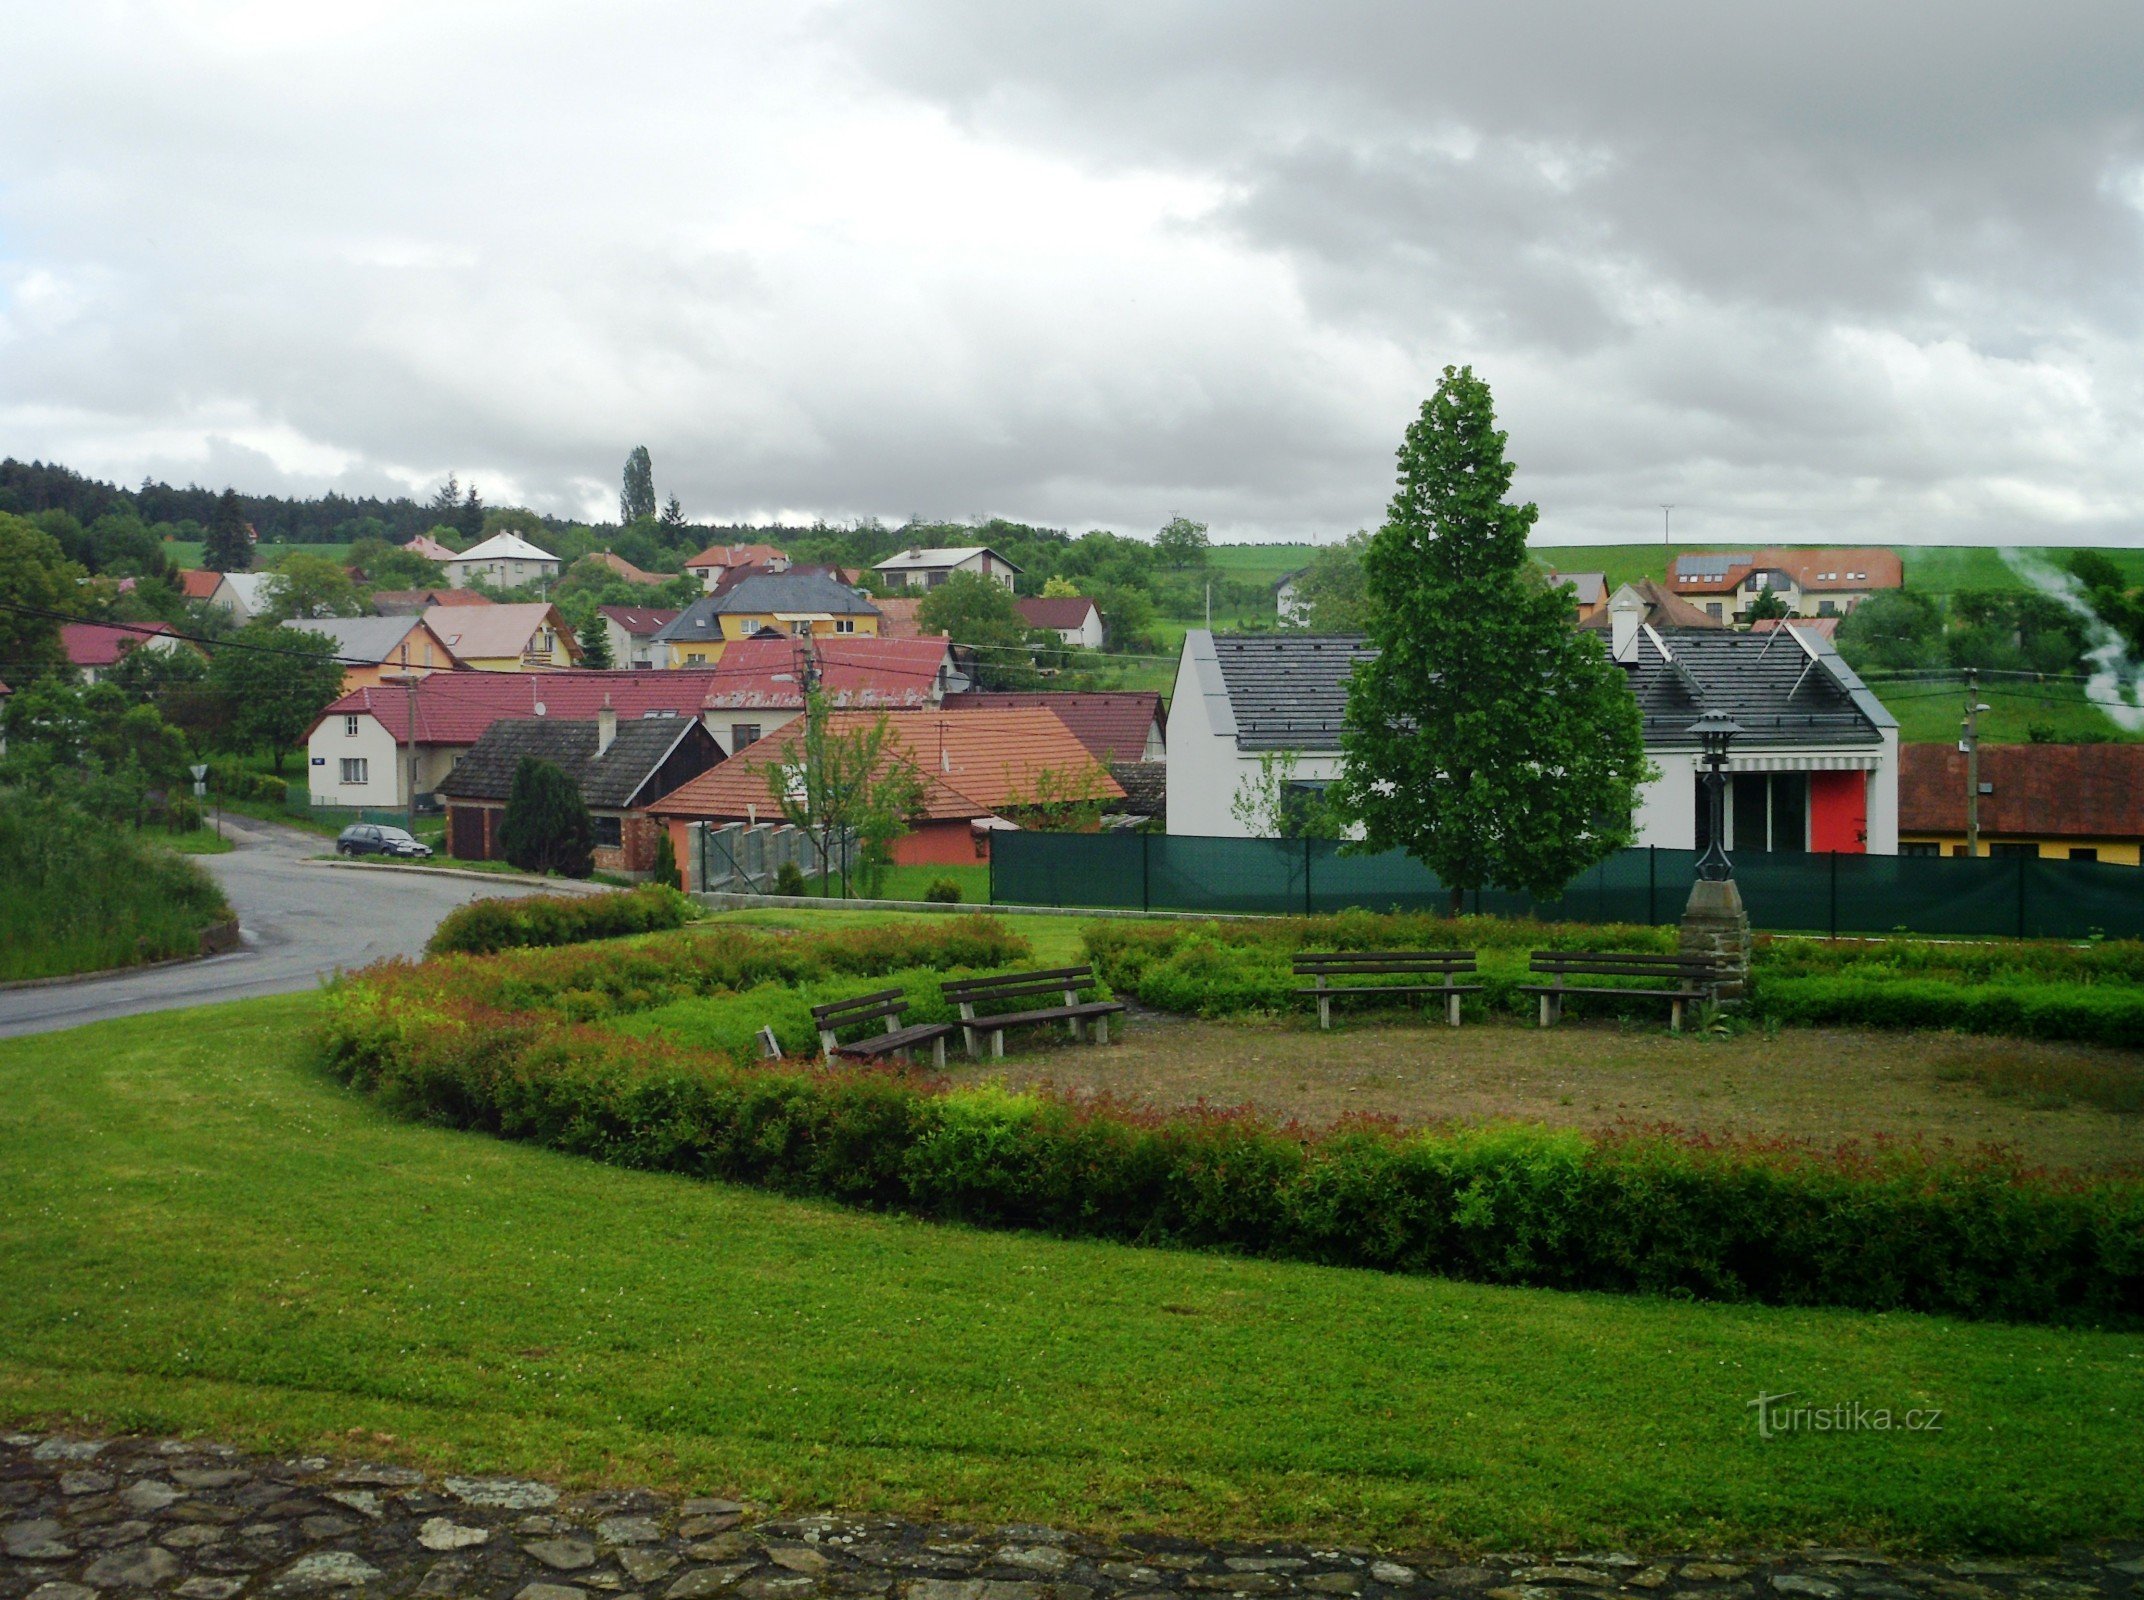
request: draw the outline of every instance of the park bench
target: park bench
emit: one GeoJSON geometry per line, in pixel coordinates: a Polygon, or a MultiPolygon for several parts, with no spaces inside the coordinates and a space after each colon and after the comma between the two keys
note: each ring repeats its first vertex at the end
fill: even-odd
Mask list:
{"type": "Polygon", "coordinates": [[[1447,1021],[1454,1027],[1461,1025],[1461,995],[1480,992],[1481,984],[1458,984],[1455,979],[1478,971],[1473,951],[1381,951],[1303,952],[1293,960],[1293,976],[1313,979],[1315,987],[1295,990],[1297,997],[1316,998],[1320,1029],[1330,1029],[1330,1007],[1334,998],[1442,995],[1445,999],[1447,1021]],[[1439,983],[1332,985],[1333,977],[1441,977],[1439,983]]]}
{"type": "Polygon", "coordinates": [[[1609,996],[1618,998],[1664,1001],[1671,1007],[1671,1030],[1681,1032],[1686,1006],[1709,998],[1718,975],[1715,962],[1709,957],[1645,952],[1535,951],[1531,960],[1531,972],[1549,978],[1549,983],[1520,986],[1520,991],[1539,996],[1539,1025],[1545,1029],[1561,1019],[1563,1000],[1570,995],[1609,996]],[[1610,978],[1665,980],[1670,987],[1640,987],[1572,984],[1569,979],[1610,978]]]}
{"type": "Polygon", "coordinates": [[[969,1057],[978,1057],[980,1037],[989,1036],[992,1058],[1002,1058],[1004,1034],[1008,1028],[1065,1021],[1074,1040],[1082,1039],[1084,1024],[1093,1023],[1095,1043],[1108,1043],[1108,1017],[1125,1012],[1126,1006],[1116,1001],[1080,1001],[1079,991],[1094,984],[1092,966],[1079,966],[948,982],[941,987],[945,997],[959,1007],[969,1057]],[[1002,1009],[1048,995],[1059,996],[1060,1004],[1009,1010],[1002,1009]]]}
{"type": "Polygon", "coordinates": [[[941,1068],[945,1065],[945,1039],[955,1030],[950,1023],[905,1024],[906,998],[901,989],[890,988],[854,998],[811,1007],[825,1059],[830,1062],[835,1053],[873,1058],[897,1053],[906,1061],[914,1047],[931,1044],[934,1066],[941,1068]],[[842,1029],[883,1019],[883,1032],[842,1044],[837,1037],[842,1029]]]}

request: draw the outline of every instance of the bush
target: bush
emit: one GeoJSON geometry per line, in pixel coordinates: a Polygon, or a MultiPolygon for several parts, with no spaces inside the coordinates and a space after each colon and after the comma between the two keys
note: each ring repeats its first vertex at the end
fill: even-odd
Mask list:
{"type": "Polygon", "coordinates": [[[442,920],[426,947],[428,954],[488,954],[514,948],[558,945],[679,928],[699,914],[691,901],[672,887],[652,883],[627,892],[585,896],[536,896],[479,900],[458,908],[442,920]]]}
{"type": "Polygon", "coordinates": [[[202,930],[231,916],[230,908],[212,879],[194,862],[63,803],[32,798],[17,791],[0,791],[0,960],[0,982],[120,967],[199,954],[202,930]]]}
{"type": "Polygon", "coordinates": [[[776,873],[775,893],[786,896],[804,896],[807,892],[806,878],[795,861],[784,861],[776,873]]]}
{"type": "Polygon", "coordinates": [[[896,983],[923,1005],[946,970],[993,966],[1018,943],[982,918],[934,932],[876,929],[774,940],[733,931],[601,951],[530,952],[424,968],[394,963],[331,987],[320,1036],[325,1058],[345,1081],[408,1113],[638,1168],[681,1172],[946,1220],[1516,1284],[2124,1327],[2144,1326],[2144,1184],[2121,1180],[2059,1182],[1989,1158],[1962,1161],[1906,1150],[1720,1142],[1655,1133],[1602,1138],[1520,1127],[1402,1132],[1360,1126],[1308,1137],[1237,1115],[1150,1117],[1033,1094],[957,1089],[885,1069],[744,1065],[757,1025],[801,1041],[812,996],[896,983]],[[639,1009],[634,1038],[567,1017],[604,1014],[639,1009]],[[695,993],[711,1000],[663,1014],[648,1007],[695,993]],[[660,1037],[682,1031],[712,1049],[660,1037]]]}
{"type": "Polygon", "coordinates": [[[963,893],[960,884],[949,878],[939,878],[932,881],[925,890],[924,899],[930,903],[953,904],[962,903],[963,893]]]}
{"type": "Polygon", "coordinates": [[[2026,1038],[2096,1043],[2134,1049],[2144,1037],[2144,990],[2085,984],[1974,984],[1926,979],[1879,980],[1853,976],[1783,977],[1765,975],[1757,994],[1757,1011],[1764,1017],[1801,1024],[1848,1024],[1870,1028],[1943,1029],[2026,1038]]]}
{"type": "Polygon", "coordinates": [[[181,798],[168,801],[165,814],[165,825],[170,832],[177,834],[197,832],[204,827],[204,818],[198,805],[191,799],[181,798]]]}
{"type": "Polygon", "coordinates": [[[657,837],[658,841],[650,870],[650,882],[673,889],[683,889],[683,885],[670,830],[667,826],[660,826],[657,837]]]}
{"type": "Polygon", "coordinates": [[[501,852],[510,864],[530,872],[554,872],[582,880],[592,875],[593,825],[576,783],[558,765],[532,757],[523,757],[516,767],[498,835],[501,852]]]}
{"type": "Polygon", "coordinates": [[[212,763],[209,782],[212,792],[228,800],[284,807],[289,802],[290,781],[281,776],[232,765],[212,763]]]}

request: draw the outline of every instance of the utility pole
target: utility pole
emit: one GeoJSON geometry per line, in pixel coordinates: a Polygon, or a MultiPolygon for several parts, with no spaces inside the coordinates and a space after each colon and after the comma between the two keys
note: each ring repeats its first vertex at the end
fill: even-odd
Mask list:
{"type": "Polygon", "coordinates": [[[1978,749],[1977,717],[1979,713],[1991,709],[1977,699],[1977,670],[1968,667],[1965,671],[1967,698],[1960,747],[1966,758],[1966,840],[1968,857],[1977,857],[1979,853],[1979,816],[1978,749]]]}
{"type": "Polygon", "coordinates": [[[1663,512],[1663,542],[1666,547],[1670,542],[1670,529],[1671,515],[1674,505],[1670,503],[1662,503],[1661,508],[1663,512]]]}
{"type": "Polygon", "coordinates": [[[392,674],[383,674],[383,678],[400,684],[405,690],[407,716],[406,771],[406,827],[413,837],[416,819],[415,790],[417,763],[416,733],[417,686],[421,676],[410,667],[408,641],[406,636],[401,646],[400,670],[392,674]]]}
{"type": "Polygon", "coordinates": [[[1212,584],[1210,578],[1204,585],[1205,597],[1205,627],[1210,633],[1211,627],[1211,594],[1212,584]]]}

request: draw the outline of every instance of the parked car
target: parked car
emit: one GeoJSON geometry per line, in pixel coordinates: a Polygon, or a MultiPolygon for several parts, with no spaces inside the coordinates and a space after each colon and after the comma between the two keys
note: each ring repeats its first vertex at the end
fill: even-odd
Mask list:
{"type": "Polygon", "coordinates": [[[336,847],[338,853],[347,856],[375,854],[418,859],[429,858],[433,853],[430,847],[418,841],[404,829],[381,825],[357,824],[345,828],[337,838],[336,847]]]}

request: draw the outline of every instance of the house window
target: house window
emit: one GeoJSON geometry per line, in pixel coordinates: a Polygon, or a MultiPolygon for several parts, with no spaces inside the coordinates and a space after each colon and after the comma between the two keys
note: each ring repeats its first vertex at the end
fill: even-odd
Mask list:
{"type": "Polygon", "coordinates": [[[1708,615],[1716,620],[1721,620],[1723,616],[1723,605],[1719,602],[1711,602],[1706,605],[1705,609],[1708,615]]]}
{"type": "Polygon", "coordinates": [[[853,634],[856,630],[856,624],[853,618],[844,617],[835,620],[834,632],[844,634],[853,634]]]}
{"type": "Polygon", "coordinates": [[[622,848],[622,820],[616,815],[595,814],[591,819],[593,825],[594,843],[596,848],[622,848]]]}
{"type": "Polygon", "coordinates": [[[1818,616],[1823,617],[1832,617],[1838,614],[1836,603],[1830,600],[1820,600],[1818,606],[1818,616]]]}
{"type": "Polygon", "coordinates": [[[356,737],[359,730],[359,717],[355,715],[346,715],[343,719],[345,737],[356,737]]]}
{"type": "Polygon", "coordinates": [[[536,649],[536,654],[548,654],[554,649],[555,637],[551,630],[545,628],[538,631],[536,649]]]}
{"type": "Polygon", "coordinates": [[[368,783],[369,762],[367,758],[342,758],[340,762],[341,783],[350,786],[362,786],[368,783]]]}
{"type": "Polygon", "coordinates": [[[734,754],[757,741],[761,736],[761,725],[755,724],[737,723],[732,725],[731,753],[734,754]]]}
{"type": "Polygon", "coordinates": [[[706,658],[704,652],[694,651],[688,651],[685,656],[686,664],[704,664],[706,658]]]}
{"type": "Polygon", "coordinates": [[[945,582],[947,575],[944,571],[931,571],[926,578],[926,587],[933,588],[940,586],[945,582]]]}
{"type": "Polygon", "coordinates": [[[1899,855],[1911,857],[1941,857],[1941,845],[1935,841],[1901,841],[1899,848],[1899,855]]]}
{"type": "Polygon", "coordinates": [[[1989,853],[1992,857],[2005,858],[2038,858],[2040,854],[2039,846],[2032,842],[1995,842],[1990,845],[1989,853]]]}
{"type": "Polygon", "coordinates": [[[2099,852],[2097,847],[2071,847],[2068,854],[2069,860],[2096,862],[2099,858],[2099,852]]]}

